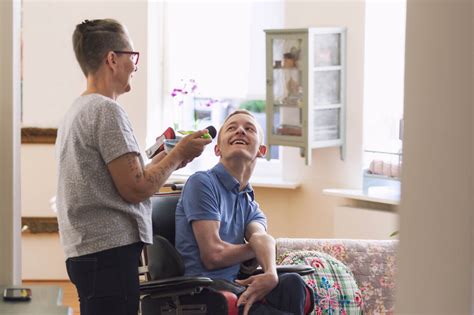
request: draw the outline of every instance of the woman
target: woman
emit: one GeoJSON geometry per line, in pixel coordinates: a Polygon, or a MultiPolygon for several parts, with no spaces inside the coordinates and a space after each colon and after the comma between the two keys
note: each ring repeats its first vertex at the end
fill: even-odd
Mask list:
{"type": "Polygon", "coordinates": [[[139,299],[138,264],[143,244],[152,243],[151,206],[149,198],[159,189],[173,171],[200,155],[205,147],[212,140],[200,138],[207,130],[196,132],[182,139],[172,151],[156,155],[149,164],[145,166],[127,114],[116,100],[119,96],[131,90],[131,80],[137,69],[139,53],[134,51],[132,42],[124,26],[112,19],[85,21],[76,26],[73,36],[73,45],[77,60],[87,80],[87,87],[84,93],[76,99],[66,114],[58,130],[57,147],[58,171],[58,191],[57,195],[58,217],[61,241],[67,258],[66,263],[68,274],[78,291],[81,315],[137,315],[139,299]]]}

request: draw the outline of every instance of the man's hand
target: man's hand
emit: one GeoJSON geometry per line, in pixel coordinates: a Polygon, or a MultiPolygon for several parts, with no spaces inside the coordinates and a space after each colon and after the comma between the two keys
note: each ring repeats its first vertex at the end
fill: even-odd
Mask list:
{"type": "Polygon", "coordinates": [[[237,306],[244,305],[243,315],[247,315],[252,305],[256,302],[260,301],[267,295],[277,286],[278,282],[278,276],[274,273],[263,273],[263,274],[252,276],[247,279],[243,280],[236,280],[237,283],[247,286],[247,288],[240,296],[237,302],[237,306]]]}
{"type": "Polygon", "coordinates": [[[203,151],[206,145],[212,142],[212,139],[205,139],[201,137],[209,132],[205,129],[193,133],[185,137],[177,143],[176,147],[170,152],[174,151],[179,154],[183,161],[192,161],[194,158],[199,156],[203,151]]]}

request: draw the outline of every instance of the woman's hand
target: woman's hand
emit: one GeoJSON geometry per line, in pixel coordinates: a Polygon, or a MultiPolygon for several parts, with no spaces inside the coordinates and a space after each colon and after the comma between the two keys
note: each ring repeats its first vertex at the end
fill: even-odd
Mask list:
{"type": "Polygon", "coordinates": [[[197,131],[185,137],[179,141],[175,147],[171,152],[175,152],[177,154],[181,157],[182,161],[192,161],[196,157],[201,155],[206,145],[212,142],[212,139],[201,138],[201,137],[209,132],[205,129],[203,130],[197,131]]]}

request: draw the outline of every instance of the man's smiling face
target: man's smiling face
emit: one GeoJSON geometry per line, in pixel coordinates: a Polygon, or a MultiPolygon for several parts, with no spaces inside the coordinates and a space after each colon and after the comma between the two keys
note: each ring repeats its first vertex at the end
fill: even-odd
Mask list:
{"type": "Polygon", "coordinates": [[[261,144],[261,138],[260,129],[255,119],[251,115],[244,113],[239,113],[228,118],[222,127],[219,133],[217,145],[215,147],[215,154],[223,159],[236,158],[241,158],[249,160],[253,160],[257,157],[263,157],[266,151],[266,147],[261,144]]]}

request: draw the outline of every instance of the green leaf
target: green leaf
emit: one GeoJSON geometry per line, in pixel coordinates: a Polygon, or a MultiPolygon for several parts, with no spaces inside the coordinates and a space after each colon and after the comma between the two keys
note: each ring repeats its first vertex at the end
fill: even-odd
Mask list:
{"type": "Polygon", "coordinates": [[[260,113],[265,111],[265,106],[266,104],[264,100],[249,100],[240,104],[239,108],[241,109],[245,109],[251,112],[260,113]]]}

